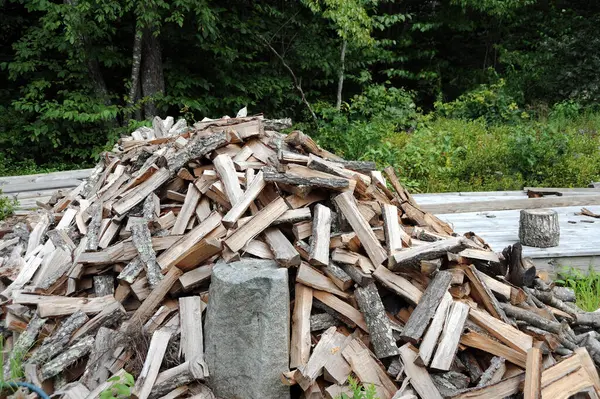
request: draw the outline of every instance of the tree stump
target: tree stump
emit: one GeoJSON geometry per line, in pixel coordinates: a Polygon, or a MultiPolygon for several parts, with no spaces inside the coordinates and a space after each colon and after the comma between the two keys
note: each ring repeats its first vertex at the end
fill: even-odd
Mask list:
{"type": "Polygon", "coordinates": [[[543,248],[558,246],[560,235],[560,231],[557,212],[550,209],[529,209],[527,210],[521,210],[520,214],[519,233],[519,237],[521,244],[534,247],[543,248]]]}

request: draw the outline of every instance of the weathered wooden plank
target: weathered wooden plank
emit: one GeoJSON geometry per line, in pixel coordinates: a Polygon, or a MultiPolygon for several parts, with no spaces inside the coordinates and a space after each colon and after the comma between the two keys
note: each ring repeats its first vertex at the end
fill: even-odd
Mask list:
{"type": "Polygon", "coordinates": [[[172,334],[168,331],[161,331],[159,330],[154,332],[150,344],[144,363],[142,370],[136,381],[135,385],[132,390],[132,395],[139,399],[147,399],[150,395],[157,378],[166,350],[172,334]]]}
{"type": "Polygon", "coordinates": [[[465,322],[469,313],[469,306],[461,302],[454,302],[450,308],[447,316],[445,325],[434,357],[429,367],[440,370],[449,370],[453,362],[459,343],[460,337],[464,328],[465,322]]]}
{"type": "Polygon", "coordinates": [[[527,355],[525,379],[525,384],[523,392],[524,396],[524,399],[541,399],[541,386],[542,364],[542,351],[538,348],[533,347],[528,350],[527,355]]]}
{"type": "Polygon", "coordinates": [[[415,362],[417,355],[416,349],[410,344],[406,344],[400,348],[400,356],[404,365],[404,371],[409,378],[413,387],[422,398],[435,399],[442,399],[442,397],[430,376],[425,367],[418,366],[415,362]]]}
{"type": "Polygon", "coordinates": [[[265,242],[267,243],[278,264],[285,267],[291,267],[300,265],[301,259],[299,253],[281,231],[278,227],[270,227],[265,230],[263,234],[265,242]]]}
{"type": "Polygon", "coordinates": [[[318,203],[314,209],[314,216],[312,224],[312,240],[310,250],[309,261],[312,265],[323,266],[327,266],[329,263],[329,247],[332,221],[331,210],[327,207],[318,203]]]}
{"type": "Polygon", "coordinates": [[[309,361],[311,347],[310,322],[310,315],[312,307],[313,292],[312,288],[296,282],[295,289],[295,295],[294,308],[292,318],[292,328],[290,350],[290,368],[298,368],[305,365],[309,361]]]}

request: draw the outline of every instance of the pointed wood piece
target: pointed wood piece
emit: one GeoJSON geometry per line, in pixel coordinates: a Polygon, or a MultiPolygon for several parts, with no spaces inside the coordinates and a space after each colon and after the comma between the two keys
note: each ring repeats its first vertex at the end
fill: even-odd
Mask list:
{"type": "Polygon", "coordinates": [[[384,399],[391,399],[397,388],[394,383],[390,380],[385,371],[374,359],[369,350],[358,339],[354,339],[342,350],[342,355],[350,365],[352,369],[362,384],[367,385],[373,384],[375,388],[377,397],[384,399]]]}
{"type": "Polygon", "coordinates": [[[172,246],[162,253],[157,259],[158,263],[163,270],[167,269],[171,267],[187,257],[193,250],[195,245],[221,224],[221,215],[217,212],[213,212],[209,217],[184,236],[172,246]]]}
{"type": "Polygon", "coordinates": [[[309,261],[312,265],[323,266],[327,266],[329,263],[329,247],[332,221],[331,210],[327,207],[320,204],[317,204],[314,209],[314,217],[312,223],[312,238],[310,250],[309,261]]]}
{"type": "Polygon", "coordinates": [[[469,318],[477,325],[502,342],[510,347],[523,353],[527,353],[533,345],[533,337],[524,333],[512,326],[503,322],[500,320],[491,316],[487,313],[481,310],[476,309],[472,309],[469,318]]]}
{"type": "Polygon", "coordinates": [[[369,330],[370,341],[373,346],[375,355],[380,359],[400,354],[396,344],[389,318],[387,316],[380,296],[374,283],[371,283],[365,287],[357,287],[355,291],[355,297],[360,309],[364,316],[369,330]]]}
{"type": "Polygon", "coordinates": [[[476,332],[469,332],[461,336],[460,343],[466,346],[472,347],[494,355],[502,357],[514,364],[522,368],[526,368],[526,355],[494,340],[476,332]]]}
{"type": "Polygon", "coordinates": [[[452,274],[447,271],[439,271],[436,275],[427,288],[407,322],[401,335],[402,339],[406,340],[414,344],[418,342],[427,328],[436,311],[438,306],[449,287],[452,279],[452,274]]]}
{"type": "Polygon", "coordinates": [[[223,183],[224,189],[228,199],[232,206],[240,202],[244,194],[240,186],[235,167],[232,160],[228,154],[221,154],[214,158],[213,163],[220,178],[223,183]]]}
{"type": "Polygon", "coordinates": [[[292,327],[290,351],[290,368],[298,368],[305,365],[309,360],[311,348],[311,336],[310,315],[312,307],[313,289],[302,284],[296,282],[295,289],[295,295],[294,308],[292,318],[292,327]]]}
{"type": "Polygon", "coordinates": [[[179,298],[179,310],[181,334],[180,341],[180,350],[185,360],[190,361],[195,360],[203,366],[204,379],[208,377],[208,368],[204,361],[203,335],[202,322],[202,302],[200,296],[191,296],[187,297],[179,298]]]}
{"type": "Polygon", "coordinates": [[[197,205],[201,195],[199,191],[192,182],[188,186],[187,193],[185,197],[184,203],[178,215],[174,225],[171,231],[171,235],[179,235],[184,234],[187,226],[190,220],[194,214],[196,210],[197,205]]]}
{"type": "Polygon", "coordinates": [[[396,271],[403,269],[419,269],[421,260],[431,260],[443,257],[449,252],[454,253],[458,252],[466,248],[470,245],[465,237],[453,237],[444,240],[438,241],[423,245],[415,246],[395,253],[389,257],[388,264],[389,270],[396,271]]]}
{"type": "Polygon", "coordinates": [[[319,290],[328,292],[343,298],[349,298],[350,295],[342,291],[326,276],[322,274],[317,270],[303,261],[297,271],[296,281],[312,288],[319,290]]]}
{"type": "Polygon", "coordinates": [[[153,333],[150,344],[142,370],[136,381],[135,385],[132,390],[132,395],[139,399],[147,399],[150,395],[157,378],[167,347],[171,337],[171,332],[158,330],[153,333]]]}
{"type": "Polygon", "coordinates": [[[524,399],[541,399],[541,386],[542,364],[542,351],[538,348],[533,347],[528,350],[527,354],[525,384],[523,392],[524,394],[524,399]]]}
{"type": "Polygon", "coordinates": [[[267,243],[272,252],[277,263],[284,267],[291,267],[300,265],[301,260],[300,255],[291,243],[281,231],[278,227],[270,227],[265,230],[263,234],[265,242],[267,243]]]}
{"type": "Polygon", "coordinates": [[[404,372],[410,379],[413,387],[422,398],[435,399],[443,399],[425,367],[418,366],[415,362],[417,355],[417,350],[410,344],[406,344],[400,348],[400,356],[404,366],[404,372]]]}
{"type": "Polygon", "coordinates": [[[373,277],[383,285],[398,295],[406,299],[413,304],[417,304],[421,299],[423,292],[404,277],[395,274],[389,270],[384,266],[380,265],[373,273],[373,277]]]}
{"type": "Polygon", "coordinates": [[[262,209],[247,222],[231,234],[224,242],[232,252],[236,252],[243,248],[246,244],[249,241],[265,230],[268,227],[280,216],[289,209],[286,203],[280,196],[262,209]]]}
{"type": "Polygon", "coordinates": [[[324,304],[350,320],[360,327],[363,331],[368,332],[368,329],[362,313],[351,305],[341,300],[335,296],[325,291],[313,290],[313,297],[324,304]]]}
{"type": "Polygon", "coordinates": [[[359,211],[355,200],[351,192],[345,192],[335,197],[334,200],[340,210],[348,221],[359,238],[372,263],[376,266],[380,265],[387,257],[385,251],[366,220],[362,216],[359,211]]]}
{"type": "Polygon", "coordinates": [[[119,339],[116,331],[101,326],[95,338],[94,346],[91,351],[89,359],[84,373],[80,380],[90,389],[94,389],[104,381],[110,377],[110,367],[114,361],[113,354],[113,350],[117,345],[119,339]]]}
{"type": "Polygon", "coordinates": [[[120,216],[123,215],[136,205],[145,200],[147,196],[151,194],[168,180],[170,176],[169,170],[165,168],[160,168],[150,178],[129,191],[120,199],[114,203],[112,207],[116,214],[120,216]]]}
{"type": "Polygon", "coordinates": [[[434,357],[431,363],[430,367],[435,369],[448,371],[453,363],[462,333],[469,311],[469,306],[461,302],[454,302],[451,306],[448,312],[443,332],[440,338],[438,346],[434,357]]]}
{"type": "Polygon", "coordinates": [[[419,347],[419,357],[417,360],[420,366],[428,366],[432,358],[438,343],[438,340],[443,331],[448,312],[453,302],[452,296],[447,292],[443,297],[427,330],[419,347]]]}

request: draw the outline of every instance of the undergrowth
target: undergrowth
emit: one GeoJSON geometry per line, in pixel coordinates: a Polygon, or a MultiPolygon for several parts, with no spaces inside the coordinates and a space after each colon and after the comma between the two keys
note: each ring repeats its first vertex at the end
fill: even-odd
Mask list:
{"type": "Polygon", "coordinates": [[[18,201],[16,199],[12,199],[6,196],[2,196],[2,190],[0,190],[0,222],[13,214],[16,206],[18,205],[18,201]]]}
{"type": "Polygon", "coordinates": [[[348,383],[352,391],[352,396],[349,396],[344,393],[340,394],[336,399],[379,399],[376,395],[376,387],[372,384],[366,387],[362,385],[359,381],[351,376],[348,376],[348,383]]]}
{"type": "Polygon", "coordinates": [[[559,274],[558,279],[554,281],[560,285],[573,289],[576,296],[576,304],[582,309],[589,312],[597,310],[600,306],[600,273],[596,272],[593,267],[590,266],[587,273],[583,273],[579,270],[574,268],[564,268],[559,274]]]}

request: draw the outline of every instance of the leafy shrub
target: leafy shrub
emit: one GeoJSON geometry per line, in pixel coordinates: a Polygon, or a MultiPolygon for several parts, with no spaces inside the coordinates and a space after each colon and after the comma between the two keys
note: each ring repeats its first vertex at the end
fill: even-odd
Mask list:
{"type": "Polygon", "coordinates": [[[134,377],[130,373],[125,373],[122,377],[116,376],[111,377],[108,381],[113,383],[110,387],[100,393],[100,399],[123,399],[130,398],[132,389],[134,387],[135,383],[134,377]]]}
{"type": "Polygon", "coordinates": [[[2,190],[0,190],[0,222],[13,214],[16,206],[18,205],[18,201],[16,199],[12,199],[6,196],[2,196],[2,190]]]}
{"type": "Polygon", "coordinates": [[[375,386],[372,384],[365,388],[364,386],[360,384],[358,380],[350,376],[348,378],[348,382],[352,391],[352,396],[349,396],[343,393],[336,399],[377,399],[375,386]]]}
{"type": "Polygon", "coordinates": [[[574,268],[564,268],[559,274],[559,279],[554,281],[558,284],[573,289],[576,296],[576,304],[583,310],[591,312],[597,310],[600,306],[600,273],[596,272],[591,265],[586,275],[579,270],[574,268]]]}
{"type": "Polygon", "coordinates": [[[482,118],[487,122],[492,124],[511,123],[517,123],[530,117],[528,113],[521,109],[517,104],[517,100],[508,91],[504,79],[499,79],[496,83],[488,84],[483,84],[471,91],[466,92],[453,101],[448,103],[438,102],[435,103],[435,108],[439,115],[452,118],[471,120],[482,118]]]}

